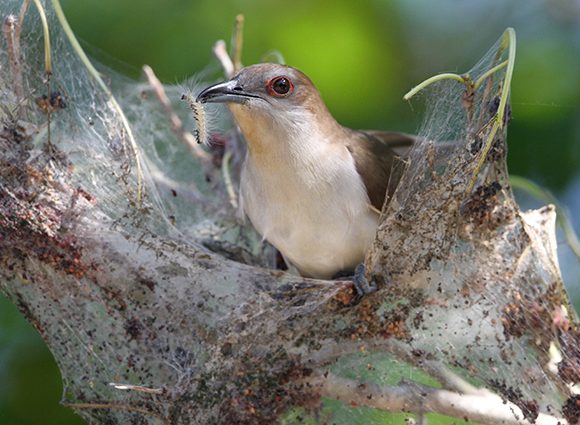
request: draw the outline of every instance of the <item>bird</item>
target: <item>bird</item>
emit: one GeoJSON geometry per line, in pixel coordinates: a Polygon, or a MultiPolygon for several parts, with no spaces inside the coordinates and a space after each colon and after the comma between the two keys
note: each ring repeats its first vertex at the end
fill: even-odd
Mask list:
{"type": "Polygon", "coordinates": [[[242,68],[232,79],[207,87],[198,94],[196,101],[203,103],[226,103],[247,145],[247,149],[240,176],[240,206],[258,233],[280,251],[286,262],[294,266],[303,277],[330,279],[350,274],[362,263],[376,233],[379,215],[385,201],[390,201],[403,172],[403,164],[416,140],[414,136],[396,132],[354,130],[339,124],[331,114],[311,79],[301,71],[290,66],[270,63],[262,63],[242,68]]]}

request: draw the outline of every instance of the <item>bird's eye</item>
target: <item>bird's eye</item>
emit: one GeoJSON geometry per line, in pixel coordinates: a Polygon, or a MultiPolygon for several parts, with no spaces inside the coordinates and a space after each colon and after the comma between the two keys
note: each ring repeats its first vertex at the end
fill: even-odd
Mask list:
{"type": "Polygon", "coordinates": [[[270,80],[267,84],[267,89],[268,93],[272,96],[279,97],[283,97],[287,96],[292,93],[294,87],[290,79],[281,75],[270,80]]]}

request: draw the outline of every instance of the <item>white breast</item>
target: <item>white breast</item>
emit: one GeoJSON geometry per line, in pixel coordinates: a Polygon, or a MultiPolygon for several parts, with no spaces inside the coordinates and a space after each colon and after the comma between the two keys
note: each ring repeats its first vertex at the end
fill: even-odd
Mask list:
{"type": "MultiPolygon", "coordinates": [[[[370,209],[370,202],[362,180],[356,170],[353,158],[345,147],[335,143],[320,142],[304,144],[304,135],[295,135],[298,140],[285,142],[285,148],[269,152],[268,161],[248,154],[242,171],[241,182],[242,207],[258,232],[271,243],[306,276],[321,278],[330,278],[340,271],[353,270],[356,265],[364,260],[364,256],[374,237],[377,225],[377,214],[370,209]]],[[[310,139],[315,140],[310,132],[310,139]]]]}

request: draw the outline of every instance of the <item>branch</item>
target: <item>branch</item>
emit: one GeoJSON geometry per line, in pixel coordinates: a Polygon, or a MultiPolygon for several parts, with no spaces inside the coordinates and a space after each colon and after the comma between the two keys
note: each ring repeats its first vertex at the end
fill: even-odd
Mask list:
{"type": "Polygon", "coordinates": [[[321,396],[337,399],[349,405],[364,406],[378,409],[389,412],[438,413],[486,425],[563,425],[567,423],[564,419],[541,413],[531,422],[524,418],[524,414],[518,406],[491,393],[481,394],[463,394],[421,385],[413,382],[402,381],[397,386],[387,387],[369,383],[362,383],[328,374],[326,377],[322,376],[312,377],[305,380],[305,384],[315,388],[321,396]]]}

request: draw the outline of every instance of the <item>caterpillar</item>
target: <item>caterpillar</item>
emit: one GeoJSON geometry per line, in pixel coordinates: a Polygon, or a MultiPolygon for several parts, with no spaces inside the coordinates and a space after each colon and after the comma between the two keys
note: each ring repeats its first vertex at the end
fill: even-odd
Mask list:
{"type": "Polygon", "coordinates": [[[189,94],[182,94],[181,99],[187,101],[190,108],[192,112],[196,127],[193,132],[193,134],[198,144],[202,144],[207,145],[209,142],[208,133],[206,112],[202,103],[195,100],[195,99],[192,95],[188,93],[189,94]]]}

